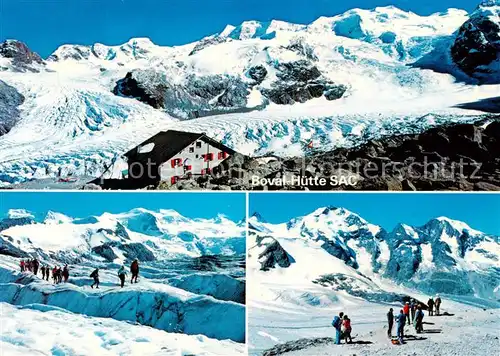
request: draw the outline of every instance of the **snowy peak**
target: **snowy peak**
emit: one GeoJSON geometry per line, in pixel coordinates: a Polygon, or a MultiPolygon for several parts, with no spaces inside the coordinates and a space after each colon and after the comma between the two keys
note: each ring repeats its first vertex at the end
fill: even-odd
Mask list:
{"type": "Polygon", "coordinates": [[[35,52],[31,51],[25,43],[15,40],[6,40],[0,44],[0,70],[10,70],[18,72],[38,72],[43,70],[44,62],[40,56],[35,52]]]}

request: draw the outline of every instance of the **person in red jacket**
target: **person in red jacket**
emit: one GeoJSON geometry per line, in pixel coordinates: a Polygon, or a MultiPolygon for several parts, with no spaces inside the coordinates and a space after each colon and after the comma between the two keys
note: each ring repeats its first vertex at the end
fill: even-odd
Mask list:
{"type": "Polygon", "coordinates": [[[26,265],[24,260],[21,260],[20,262],[20,266],[21,272],[24,272],[26,268],[26,265]]]}
{"type": "Polygon", "coordinates": [[[139,273],[139,264],[137,259],[134,259],[134,260],[131,265],[130,269],[132,276],[131,280],[131,284],[134,283],[134,279],[136,284],[139,273]]]}
{"type": "Polygon", "coordinates": [[[406,302],[403,308],[403,312],[405,316],[405,320],[407,321],[408,325],[411,325],[410,316],[410,307],[409,302],[406,302]]]}

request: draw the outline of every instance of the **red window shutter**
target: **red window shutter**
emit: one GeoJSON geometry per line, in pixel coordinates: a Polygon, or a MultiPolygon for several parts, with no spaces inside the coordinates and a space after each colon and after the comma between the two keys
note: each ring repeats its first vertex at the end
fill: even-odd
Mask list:
{"type": "Polygon", "coordinates": [[[206,170],[204,168],[203,170],[202,168],[201,173],[202,176],[206,174],[206,170]]]}
{"type": "Polygon", "coordinates": [[[192,170],[192,165],[186,165],[185,168],[185,170],[192,170]]]}
{"type": "Polygon", "coordinates": [[[219,152],[218,154],[218,158],[219,160],[223,159],[223,152],[219,152]]]}
{"type": "Polygon", "coordinates": [[[173,176],[172,178],[171,176],[171,184],[173,184],[177,183],[178,179],[178,178],[177,176],[173,176]]]}
{"type": "Polygon", "coordinates": [[[182,159],[178,158],[180,159],[177,159],[177,166],[181,167],[182,165],[182,159]]]}
{"type": "Polygon", "coordinates": [[[175,168],[176,164],[176,160],[174,159],[172,159],[171,162],[171,167],[174,168],[175,168]]]}
{"type": "Polygon", "coordinates": [[[227,152],[223,152],[223,157],[224,159],[228,157],[228,153],[227,152]]]}
{"type": "Polygon", "coordinates": [[[211,173],[211,169],[209,168],[207,168],[206,171],[207,174],[211,173]]]}

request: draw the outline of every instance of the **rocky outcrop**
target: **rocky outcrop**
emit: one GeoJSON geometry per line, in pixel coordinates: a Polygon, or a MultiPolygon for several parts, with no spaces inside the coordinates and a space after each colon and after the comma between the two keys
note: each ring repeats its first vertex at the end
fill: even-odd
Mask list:
{"type": "Polygon", "coordinates": [[[251,67],[248,72],[248,76],[252,79],[255,80],[256,83],[260,84],[266,77],[268,73],[267,69],[262,65],[258,65],[251,67]]]}
{"type": "Polygon", "coordinates": [[[276,75],[278,80],[272,83],[270,88],[262,88],[261,91],[263,95],[276,104],[285,105],[290,105],[297,102],[303,103],[314,98],[318,98],[324,96],[329,100],[333,100],[338,99],[343,96],[347,89],[344,85],[338,85],[324,78],[318,68],[306,60],[300,60],[294,62],[282,63],[277,66],[277,71],[276,75]]]}
{"type": "Polygon", "coordinates": [[[202,50],[208,47],[212,46],[229,41],[230,39],[218,36],[210,36],[212,37],[208,37],[201,40],[195,45],[193,49],[189,54],[189,56],[193,55],[202,50]]]}
{"type": "Polygon", "coordinates": [[[24,96],[19,93],[15,88],[0,80],[0,136],[4,135],[10,131],[18,121],[20,116],[20,112],[18,108],[25,100],[24,96]]]}
{"type": "Polygon", "coordinates": [[[22,42],[15,40],[6,40],[0,44],[0,57],[7,58],[11,60],[11,65],[15,71],[26,72],[39,72],[40,66],[44,64],[44,62],[40,56],[36,53],[30,50],[27,45],[22,42]]]}
{"type": "Polygon", "coordinates": [[[133,72],[128,72],[124,78],[117,81],[116,85],[113,90],[113,94],[135,98],[157,109],[164,108],[164,93],[168,87],[160,84],[147,86],[137,81],[133,76],[133,72]]]}
{"type": "Polygon", "coordinates": [[[485,82],[498,81],[498,66],[496,70],[489,67],[495,62],[500,63],[500,2],[496,0],[485,0],[464,24],[460,27],[454,43],[451,49],[451,54],[454,61],[465,73],[480,80],[485,82]]]}
{"type": "Polygon", "coordinates": [[[20,249],[14,245],[14,239],[11,237],[0,234],[0,255],[4,255],[16,257],[21,258],[29,258],[32,256],[20,249]]]}
{"type": "Polygon", "coordinates": [[[323,346],[331,344],[334,344],[334,339],[329,337],[325,337],[323,338],[307,338],[296,340],[291,341],[273,346],[272,348],[264,351],[262,356],[276,356],[284,354],[289,352],[298,351],[306,349],[317,346],[323,346]]]}
{"type": "Polygon", "coordinates": [[[92,247],[92,252],[102,257],[108,261],[111,262],[118,257],[112,249],[115,248],[123,251],[124,256],[129,260],[140,259],[138,260],[146,262],[149,261],[154,261],[156,260],[155,256],[152,251],[147,248],[147,247],[140,243],[123,243],[116,241],[111,241],[98,246],[92,247]]]}

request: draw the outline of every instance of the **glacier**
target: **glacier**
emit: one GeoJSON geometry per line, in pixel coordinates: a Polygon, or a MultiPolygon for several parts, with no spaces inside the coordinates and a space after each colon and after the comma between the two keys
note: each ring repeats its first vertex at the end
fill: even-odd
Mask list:
{"type": "Polygon", "coordinates": [[[122,154],[158,131],[170,129],[203,132],[241,153],[253,156],[274,155],[285,157],[307,155],[307,144],[312,141],[323,150],[328,151],[338,147],[353,147],[374,138],[402,133],[417,133],[438,125],[461,122],[473,122],[485,118],[486,112],[456,107],[461,104],[497,96],[498,84],[478,85],[454,64],[449,52],[458,29],[472,17],[480,15],[454,9],[428,16],[421,16],[389,6],[370,10],[354,9],[334,17],[322,17],[309,24],[294,24],[277,21],[266,23],[247,21],[237,26],[229,26],[221,32],[183,46],[161,47],[146,38],[136,38],[120,45],[63,45],[44,61],[33,61],[34,55],[23,50],[23,66],[34,70],[19,70],[20,56],[0,56],[0,79],[25,99],[19,106],[8,105],[8,110],[20,115],[13,121],[0,116],[0,126],[8,122],[9,132],[0,137],[0,185],[13,186],[35,180],[57,179],[72,176],[91,180],[119,161],[122,154]],[[117,90],[117,83],[128,77],[136,82],[141,92],[117,90]],[[441,63],[446,70],[436,68],[441,63]]]}

